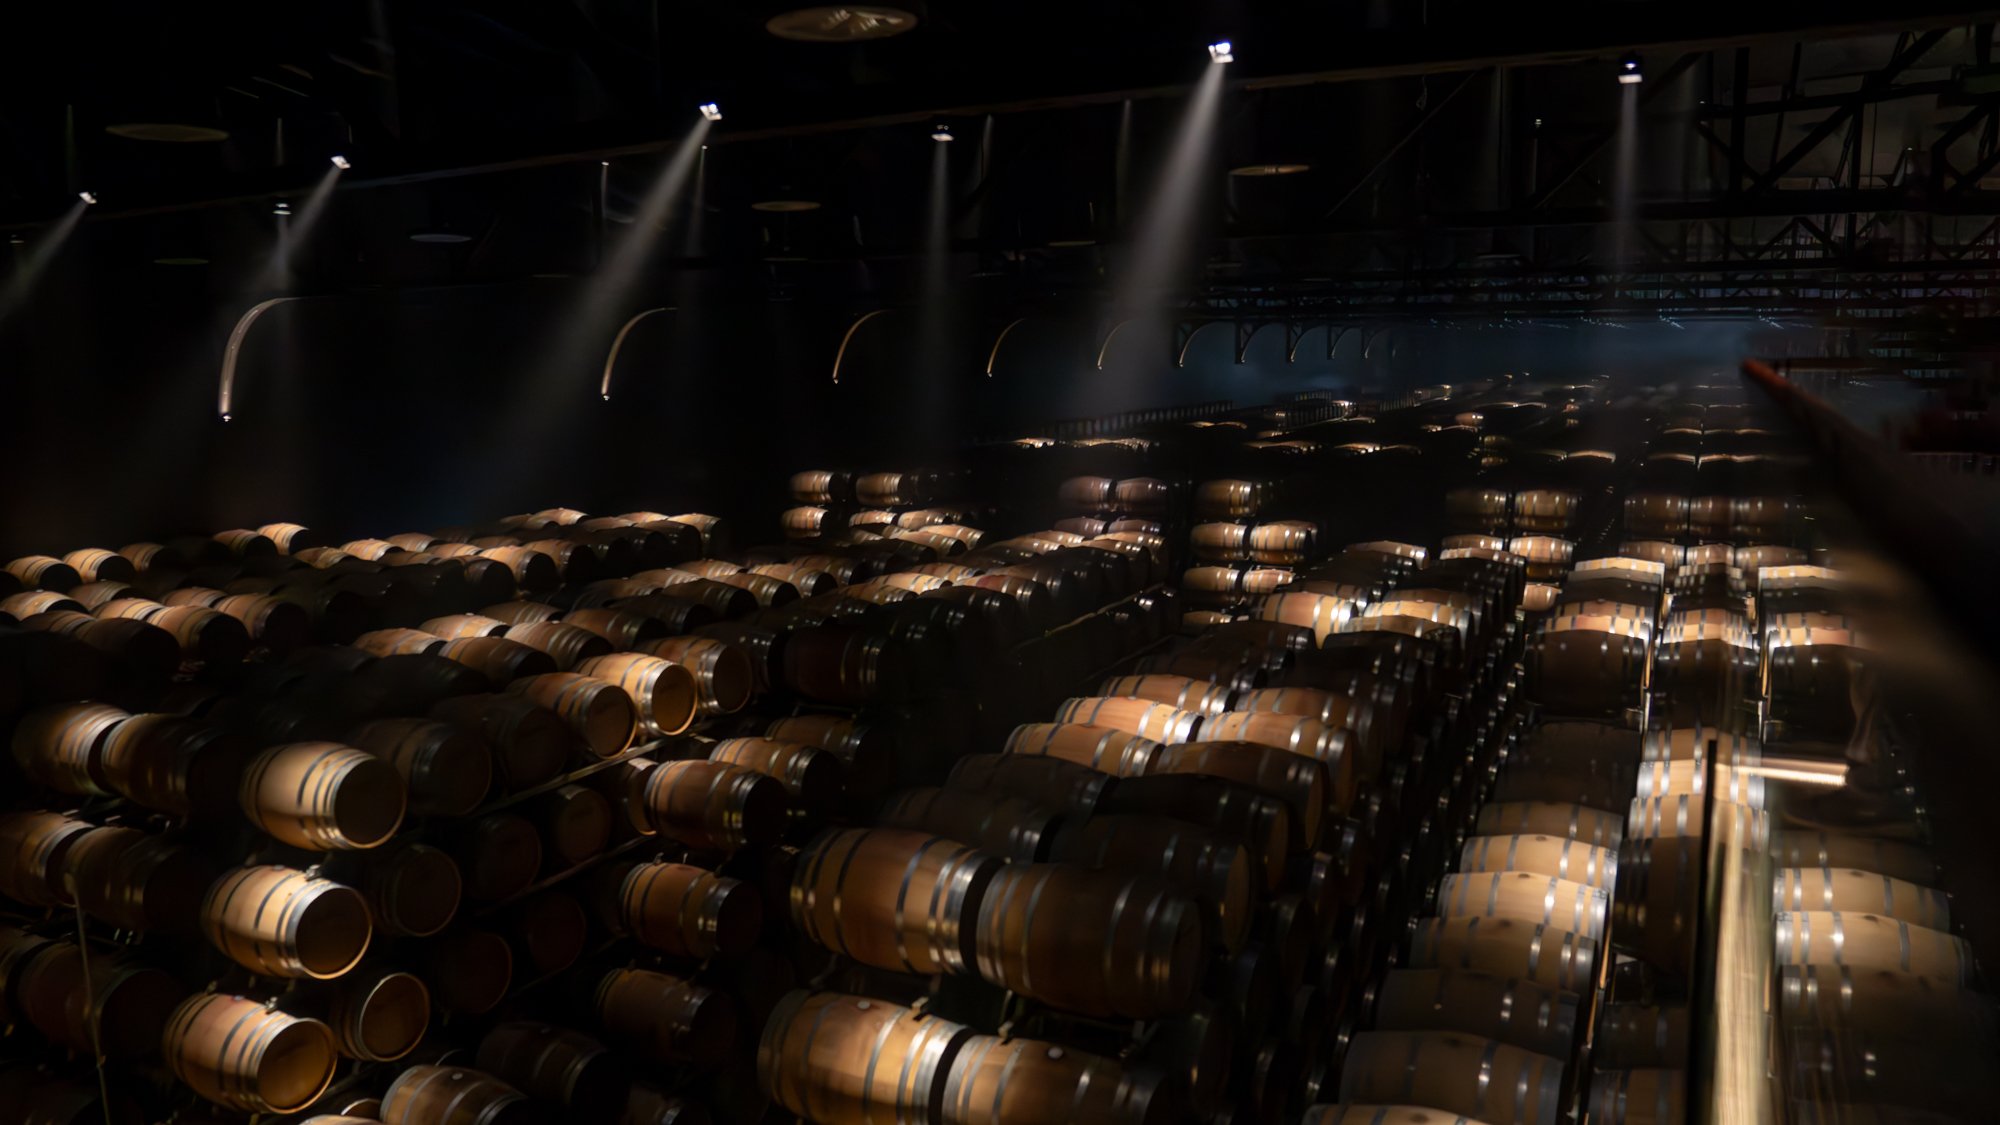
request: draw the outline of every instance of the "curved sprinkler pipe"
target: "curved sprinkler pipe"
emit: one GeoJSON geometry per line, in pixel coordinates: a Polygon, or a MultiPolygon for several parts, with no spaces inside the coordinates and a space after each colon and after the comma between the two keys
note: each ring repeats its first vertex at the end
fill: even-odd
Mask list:
{"type": "Polygon", "coordinates": [[[841,365],[849,345],[860,327],[870,320],[891,311],[886,308],[869,311],[857,318],[849,327],[843,337],[836,354],[831,373],[832,382],[838,385],[841,365]]]}
{"type": "Polygon", "coordinates": [[[656,314],[673,311],[673,307],[669,306],[644,310],[628,319],[616,334],[609,350],[603,367],[600,384],[600,396],[603,401],[609,402],[613,374],[618,357],[627,337],[640,322],[656,314]]]}
{"type": "Polygon", "coordinates": [[[997,336],[990,351],[986,366],[985,373],[988,378],[993,376],[1001,346],[1009,334],[1016,328],[1027,321],[1028,317],[1022,317],[1013,321],[1003,328],[997,336]]]}
{"type": "Polygon", "coordinates": [[[1176,368],[1184,368],[1189,349],[1194,340],[1201,332],[1219,322],[1213,321],[1206,321],[1192,329],[1184,340],[1176,360],[1176,368]]]}
{"type": "Polygon", "coordinates": [[[234,384],[242,346],[250,330],[266,311],[278,305],[302,299],[298,297],[279,297],[265,300],[253,306],[241,316],[233,327],[225,347],[218,385],[217,411],[222,421],[232,421],[234,384]]]}

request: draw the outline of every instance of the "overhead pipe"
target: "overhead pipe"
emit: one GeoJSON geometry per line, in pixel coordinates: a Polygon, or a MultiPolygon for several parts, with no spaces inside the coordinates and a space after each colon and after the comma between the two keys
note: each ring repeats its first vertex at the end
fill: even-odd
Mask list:
{"type": "Polygon", "coordinates": [[[610,398],[611,383],[617,359],[628,336],[640,322],[656,314],[673,311],[672,305],[644,310],[628,319],[616,334],[609,350],[603,367],[600,385],[600,395],[602,400],[608,402],[610,398]]]}
{"type": "Polygon", "coordinates": [[[985,371],[986,376],[990,378],[994,373],[998,355],[1002,344],[1009,334],[1017,327],[1027,321],[1027,316],[1015,320],[1003,328],[996,338],[989,353],[985,371]]]}
{"type": "Polygon", "coordinates": [[[242,346],[250,330],[263,314],[275,306],[305,298],[293,296],[266,299],[253,306],[238,318],[231,332],[226,345],[219,377],[217,411],[222,421],[229,422],[233,417],[233,396],[235,379],[242,346]]]}
{"type": "Polygon", "coordinates": [[[849,327],[843,337],[836,354],[831,373],[832,381],[836,386],[839,382],[841,365],[848,347],[859,328],[870,320],[891,311],[888,307],[870,311],[858,317],[849,327]]]}

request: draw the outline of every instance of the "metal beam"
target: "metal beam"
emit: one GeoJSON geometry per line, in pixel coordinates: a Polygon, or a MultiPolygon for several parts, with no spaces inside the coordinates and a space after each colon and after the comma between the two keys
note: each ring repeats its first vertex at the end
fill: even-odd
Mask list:
{"type": "MultiPolygon", "coordinates": [[[[1751,185],[1750,192],[1757,193],[1769,190],[1801,161],[1863,108],[1866,102],[1850,99],[1816,126],[1776,163],[1751,185]]],[[[1933,30],[1919,34],[1913,43],[1898,48],[1884,68],[1869,75],[1864,81],[1861,92],[1866,93],[1888,87],[1896,77],[1920,59],[1942,40],[1946,32],[1942,30],[1933,30]]]]}
{"type": "MultiPolygon", "coordinates": [[[[1572,164],[1567,172],[1533,198],[1529,204],[1530,209],[1539,209],[1546,206],[1556,194],[1612,145],[1617,135],[1615,127],[1600,135],[1572,164]]],[[[1681,55],[1660,77],[1647,82],[1638,96],[1638,105],[1642,108],[1693,66],[1701,56],[1695,53],[1681,55]]]]}
{"type": "Polygon", "coordinates": [[[1398,154],[1426,128],[1481,72],[1475,71],[1465,75],[1441,97],[1430,103],[1405,133],[1352,185],[1335,202],[1325,213],[1324,218],[1330,219],[1344,207],[1351,199],[1385,170],[1398,154]]]}

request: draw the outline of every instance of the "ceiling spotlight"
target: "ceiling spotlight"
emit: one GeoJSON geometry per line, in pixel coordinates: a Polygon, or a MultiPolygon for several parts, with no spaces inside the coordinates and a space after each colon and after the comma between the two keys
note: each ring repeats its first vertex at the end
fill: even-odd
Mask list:
{"type": "Polygon", "coordinates": [[[703,103],[699,108],[702,117],[706,120],[712,122],[722,120],[722,114],[717,103],[703,103]]]}
{"type": "Polygon", "coordinates": [[[335,168],[343,171],[348,170],[352,167],[351,161],[343,155],[332,155],[331,162],[335,168]]]}
{"type": "Polygon", "coordinates": [[[1232,41],[1224,40],[1210,44],[1207,49],[1210,58],[1213,63],[1226,64],[1235,62],[1232,41]]]}
{"type": "Polygon", "coordinates": [[[232,421],[232,415],[228,413],[223,413],[221,416],[221,420],[226,423],[232,421]]]}
{"type": "Polygon", "coordinates": [[[98,197],[92,192],[87,190],[79,192],[78,197],[85,205],[94,205],[98,203],[98,197]]]}
{"type": "Polygon", "coordinates": [[[937,124],[930,135],[933,140],[940,143],[948,143],[954,140],[950,127],[945,124],[937,124]]]}
{"type": "Polygon", "coordinates": [[[285,217],[292,215],[292,211],[288,202],[280,200],[273,207],[272,214],[276,216],[285,217]]]}
{"type": "Polygon", "coordinates": [[[1635,54],[1627,54],[1620,61],[1617,79],[1620,84],[1629,85],[1635,85],[1644,81],[1640,57],[1635,54]]]}

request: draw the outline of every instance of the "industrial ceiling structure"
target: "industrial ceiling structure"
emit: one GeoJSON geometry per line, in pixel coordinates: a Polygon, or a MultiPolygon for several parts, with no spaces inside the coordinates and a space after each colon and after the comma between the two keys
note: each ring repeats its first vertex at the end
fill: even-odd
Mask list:
{"type": "Polygon", "coordinates": [[[27,237],[88,190],[102,254],[132,269],[260,259],[275,201],[297,207],[333,154],[349,159],[332,220],[342,233],[296,255],[301,286],[328,291],[588,273],[601,257],[604,232],[628,221],[696,105],[720,105],[694,206],[655,265],[773,296],[833,293],[862,311],[917,290],[931,136],[954,138],[949,245],[958,271],[994,306],[993,322],[1103,294],[1113,260],[1133,249],[1135,209],[1213,40],[1235,44],[1181,323],[1183,337],[1209,321],[1285,326],[1290,352],[1312,331],[1434,321],[1501,326],[1551,318],[1815,317],[1842,326],[1911,318],[1983,321],[2000,233],[2000,65],[1992,58],[1995,9],[1955,3],[1875,4],[1573,3],[1522,9],[1451,1],[1306,5],[1107,2],[1048,8],[907,0],[848,8],[782,3],[329,3],[278,22],[249,4],[65,10],[9,72],[0,123],[0,225],[27,237]]]}

